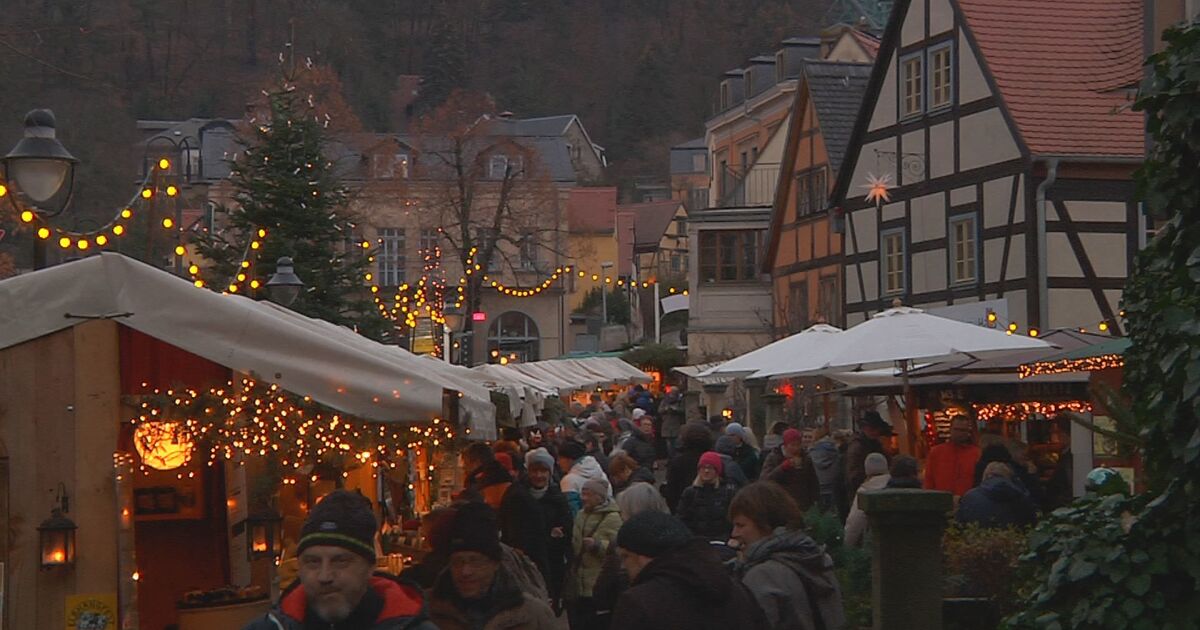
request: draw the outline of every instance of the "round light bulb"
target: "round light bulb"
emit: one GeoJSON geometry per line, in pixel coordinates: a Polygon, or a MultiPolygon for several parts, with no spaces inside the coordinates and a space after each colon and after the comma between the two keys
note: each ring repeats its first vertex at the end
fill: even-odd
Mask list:
{"type": "Polygon", "coordinates": [[[184,255],[186,250],[185,250],[184,246],[180,245],[177,245],[174,250],[176,255],[178,256],[182,256],[184,255]]]}
{"type": "Polygon", "coordinates": [[[170,161],[166,158],[161,158],[158,163],[158,167],[162,170],[168,170],[170,167],[170,161]]]}
{"type": "Polygon", "coordinates": [[[151,189],[147,188],[141,191],[141,197],[145,199],[149,199],[153,196],[153,192],[151,189]]]}
{"type": "Polygon", "coordinates": [[[66,249],[70,247],[73,241],[68,237],[64,236],[59,239],[59,244],[61,248],[66,249]]]}
{"type": "Polygon", "coordinates": [[[166,192],[168,196],[173,197],[178,194],[178,189],[175,185],[170,185],[166,188],[166,192]]]}
{"type": "Polygon", "coordinates": [[[123,234],[125,230],[124,226],[120,225],[115,225],[112,229],[113,235],[119,236],[123,234]]]}
{"type": "Polygon", "coordinates": [[[198,274],[199,273],[199,269],[198,265],[193,264],[189,266],[188,270],[189,274],[194,275],[198,274]]]}
{"type": "Polygon", "coordinates": [[[51,234],[50,228],[42,227],[37,230],[37,236],[41,239],[48,239],[51,234]]]}
{"type": "Polygon", "coordinates": [[[108,242],[108,236],[101,234],[96,237],[95,241],[98,246],[105,246],[108,242]]]}
{"type": "Polygon", "coordinates": [[[126,208],[121,211],[120,216],[125,219],[130,219],[132,215],[132,211],[130,208],[126,208]]]}
{"type": "Polygon", "coordinates": [[[20,217],[23,222],[28,223],[33,222],[35,215],[32,211],[26,210],[21,212],[20,217]]]}
{"type": "Polygon", "coordinates": [[[81,250],[85,250],[89,248],[91,243],[86,239],[80,239],[77,243],[77,247],[81,250]]]}
{"type": "Polygon", "coordinates": [[[173,227],[174,223],[173,219],[167,217],[163,218],[161,224],[165,229],[169,229],[173,227]]]}

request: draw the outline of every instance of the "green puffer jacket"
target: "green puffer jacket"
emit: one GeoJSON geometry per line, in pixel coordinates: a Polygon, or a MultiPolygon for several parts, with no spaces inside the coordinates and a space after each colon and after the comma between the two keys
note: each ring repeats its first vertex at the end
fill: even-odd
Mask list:
{"type": "Polygon", "coordinates": [[[615,541],[617,533],[623,523],[618,506],[614,501],[610,500],[592,511],[582,510],[575,518],[572,540],[573,556],[572,566],[563,595],[568,598],[590,598],[593,594],[593,588],[600,574],[608,549],[615,541]],[[595,548],[583,549],[584,538],[592,538],[598,543],[595,548]]]}

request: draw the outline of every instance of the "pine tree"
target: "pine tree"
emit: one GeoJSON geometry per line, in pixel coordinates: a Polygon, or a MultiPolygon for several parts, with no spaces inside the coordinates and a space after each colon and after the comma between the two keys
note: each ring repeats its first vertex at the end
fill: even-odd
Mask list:
{"type": "Polygon", "coordinates": [[[371,338],[382,339],[389,329],[372,304],[364,279],[368,273],[369,245],[354,238],[355,221],[348,207],[349,192],[340,182],[333,165],[323,152],[325,118],[317,119],[310,98],[301,97],[292,81],[287,80],[267,94],[264,111],[250,120],[250,129],[239,138],[242,149],[231,174],[234,205],[218,209],[219,228],[196,244],[200,254],[211,262],[202,275],[212,289],[264,297],[265,283],[275,271],[278,258],[290,256],[306,288],[289,308],[303,314],[353,328],[371,338]]]}
{"type": "Polygon", "coordinates": [[[443,103],[454,90],[465,86],[467,77],[467,56],[462,35],[449,18],[441,16],[433,27],[430,45],[424,56],[419,96],[415,104],[418,111],[424,113],[432,111],[443,103]]]}

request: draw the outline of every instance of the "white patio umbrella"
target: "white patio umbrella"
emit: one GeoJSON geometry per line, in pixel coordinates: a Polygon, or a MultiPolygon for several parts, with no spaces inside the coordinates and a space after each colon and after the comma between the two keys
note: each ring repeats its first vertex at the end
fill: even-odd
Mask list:
{"type": "Polygon", "coordinates": [[[896,305],[864,322],[830,338],[834,347],[824,358],[824,365],[814,369],[812,362],[799,357],[793,360],[790,368],[757,372],[756,377],[779,377],[823,374],[884,368],[895,365],[900,370],[905,392],[906,436],[911,451],[914,428],[912,393],[908,380],[908,372],[914,361],[931,362],[974,359],[1055,347],[1047,342],[928,314],[921,309],[896,305]]]}
{"type": "Polygon", "coordinates": [[[808,328],[801,332],[771,343],[762,347],[715,366],[698,374],[698,378],[721,376],[756,378],[775,372],[799,369],[804,370],[821,369],[826,365],[832,351],[841,346],[832,342],[837,336],[844,333],[841,329],[823,324],[818,324],[808,328]]]}

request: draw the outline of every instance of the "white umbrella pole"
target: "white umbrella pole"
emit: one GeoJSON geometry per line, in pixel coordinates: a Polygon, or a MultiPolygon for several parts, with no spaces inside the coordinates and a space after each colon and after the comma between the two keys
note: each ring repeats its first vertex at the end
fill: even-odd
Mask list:
{"type": "Polygon", "coordinates": [[[900,361],[904,403],[903,413],[904,419],[904,434],[901,444],[901,452],[915,457],[915,413],[916,409],[914,393],[909,380],[909,361],[905,360],[900,361]]]}

